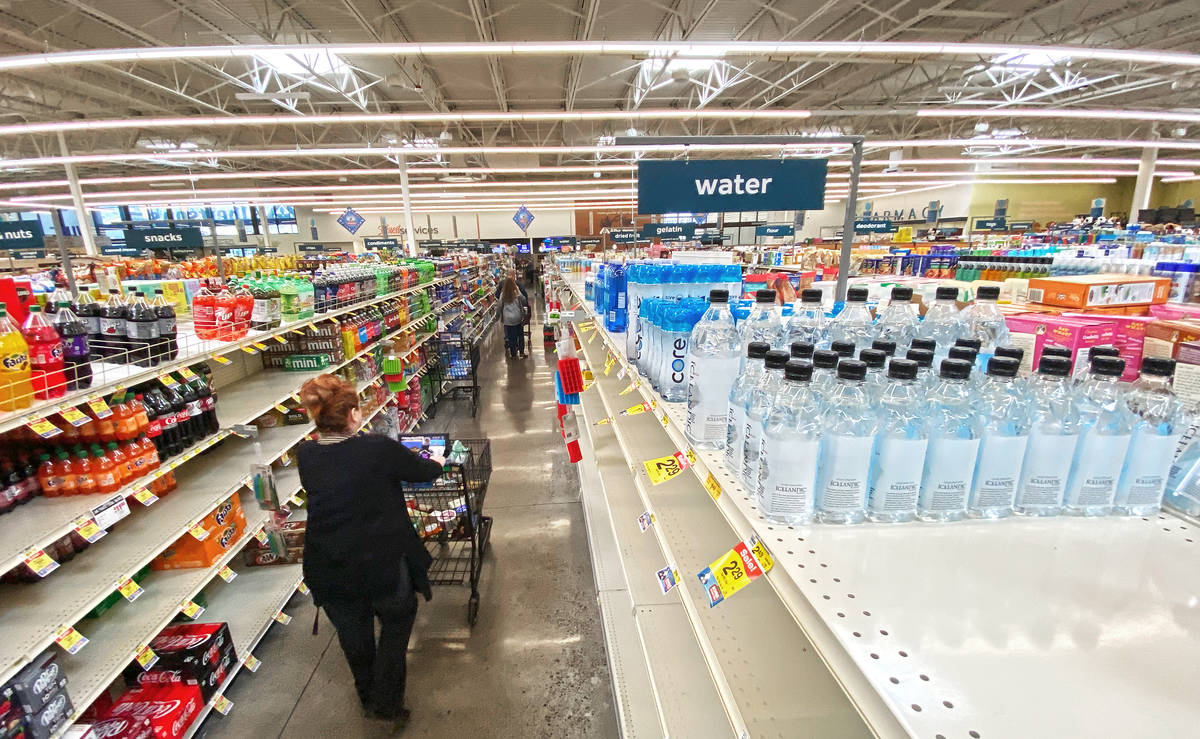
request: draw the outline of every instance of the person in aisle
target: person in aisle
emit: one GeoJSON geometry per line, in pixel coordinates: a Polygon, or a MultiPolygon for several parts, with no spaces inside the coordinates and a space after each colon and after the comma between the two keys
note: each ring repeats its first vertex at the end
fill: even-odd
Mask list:
{"type": "Polygon", "coordinates": [[[524,273],[526,286],[530,289],[536,288],[539,274],[538,270],[532,259],[525,264],[524,273]]]}
{"type": "Polygon", "coordinates": [[[504,328],[506,352],[509,357],[526,358],[524,342],[524,325],[530,320],[530,308],[528,300],[520,291],[516,281],[513,277],[508,277],[503,284],[500,293],[500,317],[504,328]]]}
{"type": "Polygon", "coordinates": [[[409,520],[400,482],[430,482],[441,476],[444,459],[423,459],[389,437],[374,434],[354,435],[362,422],[355,386],[330,373],[308,380],[300,390],[301,401],[318,430],[318,440],[301,443],[296,452],[300,482],[308,494],[308,524],[303,560],[303,574],[317,607],[326,609],[354,677],[357,693],[368,717],[404,722],[410,713],[404,705],[407,649],[416,614],[418,592],[430,601],[432,594],[427,573],[432,560],[409,520]],[[381,623],[378,641],[375,636],[375,619],[381,623]]]}

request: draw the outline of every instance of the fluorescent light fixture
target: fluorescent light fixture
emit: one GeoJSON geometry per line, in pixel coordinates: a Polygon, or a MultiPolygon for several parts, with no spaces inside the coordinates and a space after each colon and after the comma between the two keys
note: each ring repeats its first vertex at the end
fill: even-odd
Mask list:
{"type": "Polygon", "coordinates": [[[262,93],[242,92],[235,94],[235,99],[242,101],[266,101],[285,100],[294,102],[297,101],[305,101],[310,99],[311,95],[308,91],[288,91],[275,93],[266,92],[262,93]]]}
{"type": "Polygon", "coordinates": [[[1147,110],[1108,109],[1058,108],[1054,107],[1038,108],[976,107],[956,107],[942,108],[921,108],[916,111],[917,117],[940,118],[1041,118],[1066,119],[1133,120],[1151,122],[1155,121],[1200,123],[1200,114],[1183,112],[1147,110]]]}

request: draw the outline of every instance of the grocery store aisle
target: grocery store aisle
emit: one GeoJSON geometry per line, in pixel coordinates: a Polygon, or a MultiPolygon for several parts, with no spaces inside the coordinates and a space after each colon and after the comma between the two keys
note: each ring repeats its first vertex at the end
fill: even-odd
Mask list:
{"type": "MultiPolygon", "coordinates": [[[[542,353],[539,321],[534,320],[535,349],[527,360],[505,360],[500,329],[496,327],[482,349],[480,380],[483,389],[477,417],[472,420],[467,402],[443,402],[425,429],[432,432],[449,430],[459,437],[485,436],[491,439],[494,469],[483,511],[496,519],[483,575],[479,619],[473,630],[466,625],[467,588],[434,586],[434,601],[421,604],[409,657],[408,703],[414,714],[404,737],[616,737],[617,729],[576,473],[567,460],[555,423],[552,354],[542,353]]],[[[264,663],[256,673],[241,675],[227,695],[236,705],[227,717],[213,716],[202,731],[204,737],[380,737],[389,735],[390,724],[361,718],[348,670],[331,626],[322,613],[318,637],[310,634],[314,608],[306,596],[297,596],[286,610],[294,619],[290,625],[273,627],[254,654],[264,663]]]]}

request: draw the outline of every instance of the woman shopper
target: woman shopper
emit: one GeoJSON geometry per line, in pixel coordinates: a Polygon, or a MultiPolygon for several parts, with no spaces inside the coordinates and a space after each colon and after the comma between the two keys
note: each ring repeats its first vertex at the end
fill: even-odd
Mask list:
{"type": "Polygon", "coordinates": [[[308,520],[303,561],[304,579],[318,608],[324,608],[335,629],[355,681],[355,687],[365,712],[372,717],[406,722],[409,711],[404,705],[407,647],[417,611],[417,591],[429,600],[432,595],[427,573],[432,560],[409,519],[400,482],[430,482],[442,474],[441,460],[425,460],[389,437],[374,434],[354,435],[361,422],[355,385],[327,373],[307,381],[300,390],[301,401],[317,428],[319,439],[301,444],[296,453],[301,484],[307,493],[308,520]],[[381,626],[378,642],[375,636],[376,618],[381,626]]]}
{"type": "Polygon", "coordinates": [[[517,283],[513,277],[508,277],[501,287],[500,302],[500,315],[504,330],[506,351],[509,357],[526,358],[524,342],[524,325],[529,319],[530,306],[527,298],[519,291],[517,283]]]}

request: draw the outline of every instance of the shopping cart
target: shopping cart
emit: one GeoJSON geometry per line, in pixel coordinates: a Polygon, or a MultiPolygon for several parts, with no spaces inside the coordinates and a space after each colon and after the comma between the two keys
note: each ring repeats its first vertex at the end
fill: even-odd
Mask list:
{"type": "Polygon", "coordinates": [[[439,396],[468,395],[471,401],[472,417],[476,414],[480,391],[477,370],[480,359],[479,343],[478,338],[464,337],[460,334],[447,333],[435,338],[436,348],[440,358],[443,380],[439,396]]]}
{"type": "Polygon", "coordinates": [[[404,494],[409,507],[409,513],[433,560],[428,575],[432,585],[470,584],[467,614],[468,625],[474,626],[477,618],[479,605],[478,587],[482,570],[482,560],[487,548],[493,518],[481,515],[492,468],[489,439],[465,439],[459,441],[469,449],[466,458],[459,463],[448,463],[442,477],[432,483],[403,483],[404,494]]]}

